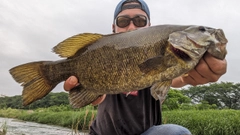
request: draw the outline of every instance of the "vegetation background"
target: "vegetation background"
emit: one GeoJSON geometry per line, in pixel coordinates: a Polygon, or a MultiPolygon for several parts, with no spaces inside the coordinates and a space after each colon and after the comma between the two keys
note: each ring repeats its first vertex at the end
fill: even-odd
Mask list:
{"type": "MultiPolygon", "coordinates": [[[[168,96],[164,102],[162,107],[163,111],[163,123],[175,123],[186,127],[195,135],[240,135],[240,87],[240,83],[223,82],[219,83],[214,83],[207,85],[185,88],[180,90],[172,89],[169,91],[168,96]]],[[[42,99],[35,102],[28,106],[22,107],[21,96],[5,97],[0,97],[0,117],[16,118],[22,120],[55,125],[72,128],[76,133],[83,130],[88,130],[89,126],[96,116],[97,106],[91,106],[91,105],[78,109],[74,109],[69,105],[68,94],[64,92],[59,93],[51,93],[42,99]]]]}

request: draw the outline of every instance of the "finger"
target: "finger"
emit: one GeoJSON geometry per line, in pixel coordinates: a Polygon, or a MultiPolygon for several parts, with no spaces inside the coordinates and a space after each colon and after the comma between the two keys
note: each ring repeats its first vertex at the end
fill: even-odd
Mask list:
{"type": "Polygon", "coordinates": [[[194,69],[194,71],[195,71],[201,76],[203,77],[201,78],[207,78],[207,76],[214,74],[207,64],[204,59],[200,59],[199,63],[198,64],[194,69]]]}
{"type": "Polygon", "coordinates": [[[216,74],[221,75],[225,74],[227,70],[227,63],[226,59],[223,60],[217,59],[212,56],[210,55],[212,54],[206,53],[203,58],[209,67],[212,71],[213,72],[216,74]]]}
{"type": "MultiPolygon", "coordinates": [[[[212,71],[214,70],[209,67],[212,65],[212,67],[214,66],[212,64],[215,63],[211,61],[209,65],[205,60],[206,59],[201,59],[198,64],[195,68],[196,72],[200,73],[198,74],[201,75],[203,80],[199,80],[201,84],[210,82],[215,82],[220,78],[222,74],[216,74],[216,72],[212,71]]],[[[214,68],[215,70],[216,68],[216,67],[214,68]]],[[[210,59],[212,59],[211,57],[210,59]]]]}
{"type": "Polygon", "coordinates": [[[189,71],[187,75],[182,76],[182,81],[186,83],[187,84],[189,84],[195,86],[200,84],[204,84],[208,82],[209,82],[207,78],[204,77],[200,74],[194,69],[190,70],[192,71],[189,71]]]}
{"type": "Polygon", "coordinates": [[[79,86],[78,79],[74,76],[69,77],[66,81],[65,81],[63,86],[64,88],[64,90],[69,91],[73,88],[77,86],[78,84],[79,86]]]}

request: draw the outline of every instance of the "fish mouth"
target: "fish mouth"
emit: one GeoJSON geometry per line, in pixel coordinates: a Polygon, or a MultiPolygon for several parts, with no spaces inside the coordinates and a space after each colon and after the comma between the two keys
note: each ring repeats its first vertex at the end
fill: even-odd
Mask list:
{"type": "Polygon", "coordinates": [[[184,60],[188,60],[187,61],[191,60],[191,57],[183,51],[179,49],[172,46],[171,47],[171,51],[177,56],[184,60]]]}
{"type": "Polygon", "coordinates": [[[186,48],[183,46],[179,47],[179,46],[174,47],[174,45],[171,45],[171,49],[174,54],[184,60],[189,61],[193,58],[191,57],[195,57],[200,55],[199,51],[198,50],[198,49],[202,49],[204,47],[200,45],[195,42],[189,38],[187,36],[188,41],[192,42],[190,43],[197,49],[192,49],[186,48]]]}

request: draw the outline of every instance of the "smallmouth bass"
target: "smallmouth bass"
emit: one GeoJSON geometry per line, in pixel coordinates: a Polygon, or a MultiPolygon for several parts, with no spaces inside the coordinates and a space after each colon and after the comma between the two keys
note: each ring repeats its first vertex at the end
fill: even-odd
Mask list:
{"type": "Polygon", "coordinates": [[[42,98],[52,91],[56,85],[73,75],[77,77],[80,85],[69,92],[69,97],[70,103],[73,107],[78,108],[88,105],[101,95],[106,94],[115,94],[143,89],[147,87],[151,87],[151,95],[157,100],[164,100],[173,79],[186,73],[195,67],[206,51],[218,59],[224,59],[227,53],[226,48],[227,40],[222,30],[203,26],[196,26],[192,25],[188,26],[178,25],[158,25],[127,32],[105,35],[100,34],[86,33],[80,34],[66,39],[53,48],[53,52],[67,59],[56,61],[40,61],[23,64],[10,69],[10,73],[16,82],[20,83],[23,87],[22,98],[23,96],[23,106],[28,105],[37,100],[42,98]]]}

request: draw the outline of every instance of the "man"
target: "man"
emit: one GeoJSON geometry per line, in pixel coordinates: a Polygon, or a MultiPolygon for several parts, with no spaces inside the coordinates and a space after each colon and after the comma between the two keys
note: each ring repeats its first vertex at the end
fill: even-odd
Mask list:
{"type": "MultiPolygon", "coordinates": [[[[133,92],[120,94],[104,95],[91,104],[95,105],[99,104],[97,116],[90,128],[90,135],[134,135],[138,134],[147,135],[189,135],[191,134],[189,130],[181,126],[172,124],[165,124],[161,125],[161,116],[160,101],[156,101],[150,94],[150,88],[145,88],[145,89],[133,92]]],[[[125,32],[141,28],[150,26],[150,13],[147,4],[142,0],[122,0],[117,6],[115,10],[114,17],[114,22],[112,26],[113,33],[125,32]]],[[[172,87],[180,87],[184,86],[188,84],[193,85],[204,84],[210,82],[214,82],[218,80],[226,71],[226,60],[222,61],[214,58],[207,53],[200,61],[196,68],[190,71],[187,76],[181,76],[174,79],[172,83],[172,87]]],[[[67,91],[78,85],[78,81],[76,77],[72,76],[66,81],[63,88],[67,91]]]]}

